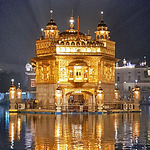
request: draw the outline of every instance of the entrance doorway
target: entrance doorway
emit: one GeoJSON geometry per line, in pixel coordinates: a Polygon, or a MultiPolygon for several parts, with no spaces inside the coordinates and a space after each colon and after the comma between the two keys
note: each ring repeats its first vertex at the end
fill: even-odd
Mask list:
{"type": "Polygon", "coordinates": [[[78,112],[88,112],[88,106],[90,102],[90,104],[92,103],[93,95],[92,93],[85,91],[80,92],[75,91],[67,93],[68,105],[68,111],[73,112],[73,111],[78,112]]]}
{"type": "Polygon", "coordinates": [[[84,103],[84,95],[82,94],[70,94],[69,103],[80,105],[83,105],[84,103]]]}

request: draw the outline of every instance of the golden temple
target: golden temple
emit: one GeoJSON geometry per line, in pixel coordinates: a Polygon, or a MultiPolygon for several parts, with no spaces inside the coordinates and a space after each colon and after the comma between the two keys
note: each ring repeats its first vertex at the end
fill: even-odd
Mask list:
{"type": "Polygon", "coordinates": [[[38,106],[44,109],[54,108],[55,104],[55,91],[57,87],[61,88],[62,92],[61,102],[63,111],[65,111],[69,105],[69,104],[74,103],[77,105],[84,104],[89,111],[95,111],[96,103],[96,90],[101,86],[105,94],[104,99],[104,105],[108,105],[114,101],[115,67],[115,42],[110,40],[108,28],[103,19],[103,12],[101,12],[101,19],[99,23],[95,32],[95,38],[93,41],[90,35],[79,32],[79,16],[77,19],[77,29],[74,28],[74,19],[73,14],[70,18],[70,28],[61,33],[60,34],[55,22],[52,17],[52,10],[50,20],[46,26],[46,29],[42,29],[42,37],[36,41],[36,57],[31,59],[32,66],[36,67],[36,98],[38,101],[38,106]]]}

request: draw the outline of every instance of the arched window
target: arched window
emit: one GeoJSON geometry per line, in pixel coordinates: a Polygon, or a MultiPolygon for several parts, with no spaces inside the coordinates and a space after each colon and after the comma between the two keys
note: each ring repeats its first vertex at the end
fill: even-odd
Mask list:
{"type": "Polygon", "coordinates": [[[101,39],[104,39],[104,37],[105,36],[101,35],[101,39]]]}
{"type": "Polygon", "coordinates": [[[120,81],[120,77],[118,75],[117,77],[117,81],[120,81]]]}
{"type": "Polygon", "coordinates": [[[76,45],[80,45],[79,41],[78,43],[77,41],[76,45]]]}
{"type": "Polygon", "coordinates": [[[59,43],[62,45],[64,45],[64,42],[59,43]]]}
{"type": "Polygon", "coordinates": [[[95,41],[94,43],[93,41],[92,45],[96,45],[95,41]]]}
{"type": "Polygon", "coordinates": [[[128,91],[132,90],[131,89],[130,85],[128,88],[128,91]]]}
{"type": "Polygon", "coordinates": [[[73,78],[73,71],[71,69],[69,76],[71,78],[73,78]]]}
{"type": "Polygon", "coordinates": [[[71,45],[75,45],[74,41],[73,43],[72,41],[71,45]]]}
{"type": "Polygon", "coordinates": [[[128,81],[131,81],[131,76],[128,76],[128,81]]]}
{"type": "Polygon", "coordinates": [[[82,45],[85,45],[85,42],[82,42],[82,45]]]}
{"type": "Polygon", "coordinates": [[[66,45],[69,45],[69,42],[66,42],[66,45]]]}

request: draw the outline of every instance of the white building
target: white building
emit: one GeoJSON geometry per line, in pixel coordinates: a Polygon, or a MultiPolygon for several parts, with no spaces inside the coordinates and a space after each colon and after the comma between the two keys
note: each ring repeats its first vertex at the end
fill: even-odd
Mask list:
{"type": "Polygon", "coordinates": [[[32,99],[30,98],[35,99],[36,95],[36,88],[35,79],[36,81],[35,76],[36,76],[35,71],[32,67],[30,63],[27,63],[25,67],[26,71],[25,70],[26,78],[26,84],[27,88],[26,93],[27,96],[25,97],[28,99],[32,99]]]}
{"type": "Polygon", "coordinates": [[[150,67],[146,66],[146,61],[141,63],[140,65],[131,64],[130,61],[128,64],[124,58],[123,62],[123,66],[120,67],[117,63],[116,65],[115,74],[115,80],[119,89],[120,93],[120,97],[125,97],[123,98],[128,99],[129,95],[133,94],[131,92],[131,91],[134,87],[136,83],[136,81],[141,90],[141,102],[144,103],[150,103],[150,67]]]}

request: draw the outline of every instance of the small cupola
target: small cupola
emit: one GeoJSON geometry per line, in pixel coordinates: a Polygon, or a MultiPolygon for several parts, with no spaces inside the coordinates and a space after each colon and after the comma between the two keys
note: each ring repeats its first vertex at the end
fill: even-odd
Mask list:
{"type": "Polygon", "coordinates": [[[50,10],[50,19],[46,26],[46,29],[53,29],[53,30],[57,29],[57,25],[56,25],[55,21],[54,21],[52,16],[53,12],[54,11],[50,10]]]}
{"type": "Polygon", "coordinates": [[[100,30],[105,30],[106,31],[107,30],[107,26],[104,21],[103,18],[103,11],[101,11],[101,17],[100,22],[97,27],[98,32],[100,30]]]}
{"type": "Polygon", "coordinates": [[[58,32],[59,33],[58,29],[57,31],[57,26],[54,20],[53,19],[53,15],[52,17],[53,13],[53,12],[54,11],[50,10],[50,19],[46,26],[46,29],[44,30],[45,34],[45,38],[58,38],[59,36],[58,32]]]}
{"type": "Polygon", "coordinates": [[[109,35],[110,31],[109,33],[108,28],[103,19],[103,11],[101,11],[101,16],[100,14],[101,17],[100,22],[97,27],[97,31],[95,32],[96,34],[96,40],[103,39],[109,39],[110,38],[109,35]]]}

